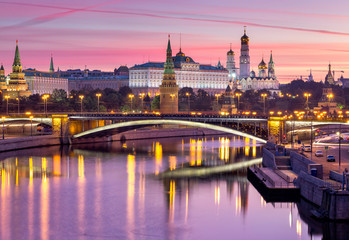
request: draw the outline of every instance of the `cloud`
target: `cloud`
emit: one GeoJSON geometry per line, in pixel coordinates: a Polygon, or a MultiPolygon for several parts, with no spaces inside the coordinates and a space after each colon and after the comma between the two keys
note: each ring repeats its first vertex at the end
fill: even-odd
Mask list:
{"type": "MultiPolygon", "coordinates": [[[[118,2],[120,1],[112,0],[114,1],[109,1],[107,2],[94,5],[85,8],[77,9],[71,8],[55,7],[51,7],[53,8],[63,10],[69,10],[67,11],[38,17],[16,24],[0,28],[1,29],[6,29],[21,28],[29,26],[31,26],[44,23],[55,20],[56,19],[62,18],[69,15],[79,12],[87,11],[92,9],[95,8],[107,5],[118,2]]],[[[50,6],[44,5],[33,4],[23,3],[16,3],[4,2],[0,2],[0,3],[4,3],[9,4],[31,6],[48,8],[50,6]]]]}
{"type": "MultiPolygon", "coordinates": [[[[202,18],[186,16],[172,16],[156,13],[146,13],[130,11],[123,11],[105,10],[91,9],[102,5],[97,5],[86,8],[79,9],[64,7],[46,5],[40,4],[36,4],[16,2],[0,1],[0,3],[17,5],[26,6],[47,8],[64,10],[68,10],[67,12],[55,14],[37,18],[35,18],[24,23],[27,26],[35,24],[39,24],[43,22],[48,21],[71,14],[75,12],[88,12],[108,14],[113,14],[135,16],[140,16],[154,18],[165,19],[180,20],[196,22],[203,22],[218,23],[250,26],[262,28],[267,28],[284,30],[297,31],[312,33],[325,34],[341,36],[349,36],[349,33],[345,32],[332,31],[320,29],[315,29],[274,25],[255,23],[256,22],[241,20],[242,21],[234,20],[226,20],[214,19],[202,17],[202,18]]],[[[183,15],[182,11],[181,13],[176,13],[179,15],[183,15]]],[[[17,24],[16,26],[21,27],[21,24],[17,24]]],[[[8,28],[14,28],[12,26],[8,28]]]]}

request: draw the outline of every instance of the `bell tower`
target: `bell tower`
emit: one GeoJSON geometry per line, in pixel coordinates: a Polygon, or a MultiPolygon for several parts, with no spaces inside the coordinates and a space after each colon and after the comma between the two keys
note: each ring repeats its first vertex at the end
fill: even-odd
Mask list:
{"type": "Polygon", "coordinates": [[[249,38],[246,34],[246,27],[244,27],[244,34],[241,38],[241,46],[240,65],[240,79],[243,78],[249,77],[250,73],[250,65],[249,46],[249,38]]]}

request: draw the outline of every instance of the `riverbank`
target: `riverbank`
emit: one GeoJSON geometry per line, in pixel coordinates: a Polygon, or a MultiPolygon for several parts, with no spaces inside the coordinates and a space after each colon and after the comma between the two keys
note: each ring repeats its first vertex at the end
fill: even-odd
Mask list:
{"type": "Polygon", "coordinates": [[[42,135],[38,136],[33,136],[21,137],[6,139],[0,141],[0,152],[11,151],[22,149],[41,147],[48,146],[61,145],[61,143],[60,138],[54,135],[42,135]]]}

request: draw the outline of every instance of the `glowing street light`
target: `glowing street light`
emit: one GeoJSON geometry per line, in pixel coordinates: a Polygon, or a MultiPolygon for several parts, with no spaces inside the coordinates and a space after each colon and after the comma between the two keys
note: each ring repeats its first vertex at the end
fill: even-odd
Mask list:
{"type": "Polygon", "coordinates": [[[143,110],[143,102],[145,94],[146,93],[141,93],[140,92],[139,97],[141,100],[141,113],[143,110]]]}
{"type": "Polygon", "coordinates": [[[3,97],[7,100],[6,114],[7,116],[9,114],[8,109],[9,104],[9,100],[10,96],[7,95],[3,97]]]}
{"type": "Polygon", "coordinates": [[[235,96],[239,97],[238,98],[238,103],[237,110],[239,110],[240,98],[241,95],[242,97],[242,93],[235,93],[235,96]]]}
{"type": "Polygon", "coordinates": [[[18,105],[18,114],[20,114],[20,98],[18,98],[20,97],[16,98],[18,105]]]}
{"type": "Polygon", "coordinates": [[[98,103],[97,106],[98,104],[97,108],[98,106],[98,114],[100,112],[99,103],[99,98],[103,95],[100,93],[98,93],[96,94],[98,103]]]}
{"type": "Polygon", "coordinates": [[[176,95],[174,94],[170,94],[170,95],[172,102],[172,112],[175,110],[173,109],[174,107],[174,99],[176,95]]]}
{"type": "Polygon", "coordinates": [[[84,95],[79,95],[79,97],[81,100],[81,115],[83,111],[83,103],[84,95]]]}
{"type": "Polygon", "coordinates": [[[264,109],[263,113],[265,114],[266,112],[265,97],[266,99],[267,95],[266,93],[262,93],[261,96],[263,97],[264,109]]]}
{"type": "Polygon", "coordinates": [[[131,104],[131,113],[132,111],[132,101],[134,97],[134,94],[129,94],[128,97],[130,98],[131,104]]]}
{"type": "Polygon", "coordinates": [[[50,95],[48,94],[44,94],[42,97],[42,98],[44,101],[44,114],[48,113],[47,112],[47,99],[48,99],[50,95]]]}
{"type": "Polygon", "coordinates": [[[330,102],[333,97],[334,99],[334,95],[332,94],[328,94],[327,97],[329,101],[330,102]]]}
{"type": "Polygon", "coordinates": [[[190,95],[192,95],[188,92],[186,92],[186,96],[188,97],[188,114],[190,114],[190,95]]]}
{"type": "Polygon", "coordinates": [[[309,93],[304,93],[304,95],[307,99],[306,104],[307,115],[308,117],[309,105],[309,97],[312,95],[309,93]]]}

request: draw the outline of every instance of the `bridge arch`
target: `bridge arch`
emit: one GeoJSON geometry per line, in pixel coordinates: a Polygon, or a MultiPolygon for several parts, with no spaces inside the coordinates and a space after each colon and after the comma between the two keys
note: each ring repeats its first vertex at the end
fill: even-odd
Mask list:
{"type": "Polygon", "coordinates": [[[237,130],[232,129],[225,127],[215,125],[206,123],[194,122],[190,121],[178,120],[156,119],[151,120],[142,120],[125,122],[117,123],[96,128],[85,131],[78,134],[73,135],[72,139],[92,137],[103,135],[103,134],[108,135],[115,130],[125,128],[134,128],[138,126],[162,125],[180,125],[193,127],[200,128],[204,128],[219,131],[226,133],[232,134],[248,138],[264,143],[268,142],[263,139],[250,134],[244,133],[237,130]]]}

